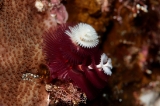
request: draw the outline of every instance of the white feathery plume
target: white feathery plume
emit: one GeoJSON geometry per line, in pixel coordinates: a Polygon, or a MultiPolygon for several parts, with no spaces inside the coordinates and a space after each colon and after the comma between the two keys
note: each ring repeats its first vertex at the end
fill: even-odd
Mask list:
{"type": "Polygon", "coordinates": [[[100,64],[95,67],[100,68],[102,68],[105,74],[110,75],[113,73],[111,72],[112,66],[111,59],[107,57],[105,53],[104,52],[101,56],[100,64]]]}
{"type": "Polygon", "coordinates": [[[87,48],[91,48],[96,47],[99,42],[99,41],[98,37],[99,38],[94,28],[88,24],[84,23],[80,23],[76,25],[73,27],[69,27],[69,30],[66,30],[65,32],[69,37],[70,35],[71,40],[75,43],[82,47],[87,48]]]}

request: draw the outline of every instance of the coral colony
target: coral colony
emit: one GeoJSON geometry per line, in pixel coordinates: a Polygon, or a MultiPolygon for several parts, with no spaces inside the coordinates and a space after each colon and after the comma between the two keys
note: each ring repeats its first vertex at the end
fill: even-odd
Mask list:
{"type": "Polygon", "coordinates": [[[45,33],[44,40],[44,45],[43,49],[46,56],[47,64],[48,67],[50,71],[50,79],[52,82],[57,79],[63,81],[70,82],[75,86],[76,86],[81,89],[81,91],[85,93],[88,99],[93,99],[97,95],[96,92],[106,86],[107,77],[112,74],[111,70],[112,68],[111,59],[107,57],[105,53],[104,53],[100,50],[98,45],[99,41],[98,36],[94,28],[91,26],[85,23],[79,23],[77,24],[63,24],[54,29],[50,29],[49,31],[45,33]]]}

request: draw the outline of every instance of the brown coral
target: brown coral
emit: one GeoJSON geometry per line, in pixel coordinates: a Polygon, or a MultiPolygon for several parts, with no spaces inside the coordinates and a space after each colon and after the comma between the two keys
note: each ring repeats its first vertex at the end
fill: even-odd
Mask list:
{"type": "Polygon", "coordinates": [[[69,20],[67,21],[72,22],[82,22],[87,23],[91,25],[95,28],[98,33],[102,33],[106,31],[106,30],[105,26],[109,23],[106,22],[108,22],[108,18],[106,18],[107,14],[106,13],[102,13],[101,10],[101,6],[95,1],[97,0],[67,0],[67,2],[66,7],[69,14],[69,20]]]}
{"type": "Polygon", "coordinates": [[[47,105],[48,100],[47,99],[48,94],[45,90],[43,84],[38,81],[35,81],[38,83],[36,83],[32,81],[26,81],[22,80],[22,74],[28,72],[33,73],[37,73],[37,72],[39,68],[39,64],[44,63],[44,58],[42,55],[41,46],[42,40],[41,38],[42,34],[46,28],[48,28],[47,24],[49,23],[49,25],[54,25],[54,22],[50,21],[51,23],[47,22],[49,21],[43,21],[49,17],[46,13],[39,13],[34,6],[35,1],[33,0],[0,0],[0,55],[0,103],[4,106],[34,106],[43,106],[47,105]]]}

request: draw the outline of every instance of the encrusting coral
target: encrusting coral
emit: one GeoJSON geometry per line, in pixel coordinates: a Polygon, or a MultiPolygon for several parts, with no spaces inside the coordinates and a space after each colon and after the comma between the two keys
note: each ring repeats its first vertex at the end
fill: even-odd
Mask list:
{"type": "Polygon", "coordinates": [[[70,16],[69,17],[68,22],[82,22],[87,23],[93,26],[99,34],[100,34],[106,31],[107,30],[106,25],[108,25],[108,19],[110,18],[107,18],[107,14],[104,12],[102,13],[101,11],[108,11],[107,8],[109,9],[108,6],[110,3],[108,3],[108,0],[65,0],[67,1],[66,6],[68,12],[70,16]],[[98,3],[96,2],[99,1],[98,3]],[[102,9],[101,7],[102,5],[102,9]]]}
{"type": "Polygon", "coordinates": [[[51,29],[47,32],[45,33],[44,38],[44,47],[43,47],[46,58],[47,64],[50,70],[50,75],[51,81],[57,79],[61,80],[62,81],[70,81],[76,86],[77,86],[86,94],[87,98],[92,99],[97,95],[98,91],[106,86],[106,82],[108,77],[107,75],[111,75],[111,71],[112,67],[111,60],[99,49],[98,42],[99,42],[97,33],[96,32],[93,27],[87,24],[83,23],[79,23],[77,24],[63,24],[55,29],[51,29]]]}
{"type": "Polygon", "coordinates": [[[50,26],[54,27],[57,24],[55,20],[47,11],[45,12],[39,12],[35,6],[35,0],[0,0],[0,55],[0,105],[5,106],[41,106],[47,106],[49,102],[48,96],[49,96],[45,89],[44,83],[42,83],[40,78],[36,77],[33,82],[33,80],[29,79],[29,77],[34,77],[34,73],[35,74],[42,69],[40,69],[40,64],[46,63],[45,62],[43,55],[41,46],[42,42],[42,34],[45,30],[49,29],[50,26]]]}

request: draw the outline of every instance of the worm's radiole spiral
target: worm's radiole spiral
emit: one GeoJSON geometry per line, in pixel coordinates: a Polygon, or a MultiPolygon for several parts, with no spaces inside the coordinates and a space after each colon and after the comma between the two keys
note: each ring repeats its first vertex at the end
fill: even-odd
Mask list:
{"type": "Polygon", "coordinates": [[[73,27],[69,27],[69,30],[66,30],[65,33],[69,36],[70,36],[71,39],[73,43],[75,43],[82,47],[87,48],[91,48],[96,47],[99,42],[99,41],[98,37],[99,38],[94,28],[91,26],[87,24],[83,23],[79,23],[79,24],[73,27]]]}

